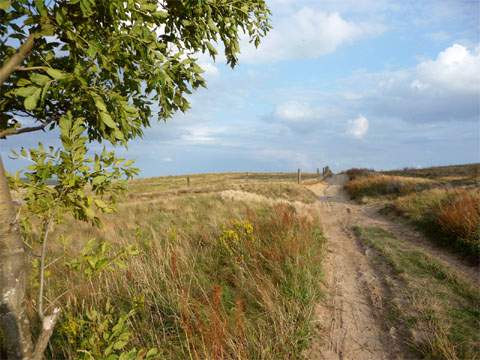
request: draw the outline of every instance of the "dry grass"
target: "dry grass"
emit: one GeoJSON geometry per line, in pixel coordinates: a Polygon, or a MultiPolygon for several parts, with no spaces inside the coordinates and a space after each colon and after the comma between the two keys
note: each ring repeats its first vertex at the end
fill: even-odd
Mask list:
{"type": "Polygon", "coordinates": [[[421,250],[383,230],[375,227],[355,227],[355,231],[360,240],[366,245],[372,248],[378,256],[369,259],[383,263],[390,267],[393,272],[394,281],[386,275],[388,270],[381,274],[386,277],[385,283],[392,286],[391,297],[385,301],[389,306],[391,326],[407,329],[410,336],[407,342],[418,354],[419,358],[452,360],[463,359],[480,359],[480,336],[478,330],[480,322],[480,293],[477,288],[458,277],[454,270],[443,265],[421,250]]]}
{"type": "Polygon", "coordinates": [[[416,194],[412,194],[396,199],[391,206],[395,211],[413,222],[421,228],[431,234],[434,239],[448,246],[464,253],[474,259],[478,259],[480,255],[480,189],[471,188],[467,189],[433,189],[416,194]]]}
{"type": "Polygon", "coordinates": [[[469,177],[478,178],[480,177],[480,163],[474,163],[472,164],[456,165],[422,168],[418,169],[412,168],[406,168],[402,170],[398,170],[386,171],[382,173],[393,175],[404,176],[413,176],[433,179],[453,177],[461,177],[465,178],[469,177]]]}
{"type": "MultiPolygon", "coordinates": [[[[319,286],[320,266],[324,239],[315,214],[300,215],[289,205],[250,204],[241,201],[225,200],[214,192],[206,193],[185,192],[178,195],[165,193],[154,202],[142,203],[133,195],[134,201],[121,204],[118,213],[104,218],[104,226],[98,230],[72,221],[60,226],[52,236],[62,240],[50,248],[50,259],[57,259],[49,268],[47,298],[59,300],[63,310],[63,316],[51,343],[49,357],[57,359],[80,359],[78,350],[102,348],[101,336],[95,333],[115,329],[116,314],[126,314],[133,310],[135,314],[128,319],[129,329],[126,347],[139,349],[155,347],[160,351],[159,358],[176,359],[296,359],[307,345],[312,330],[311,320],[314,305],[320,295],[319,286]],[[97,239],[110,245],[107,254],[110,259],[122,257],[123,266],[117,266],[115,261],[104,271],[87,277],[67,264],[80,257],[84,244],[90,239],[97,239]],[[140,252],[135,256],[122,256],[118,251],[131,244],[140,252]],[[94,309],[104,321],[93,326],[90,314],[94,309]],[[113,313],[106,311],[113,306],[113,313]]],[[[292,183],[268,184],[250,181],[236,186],[268,196],[278,196],[298,200],[309,200],[311,196],[292,183]]],[[[145,187],[156,188],[154,180],[146,184],[134,184],[134,192],[143,191],[145,187]]],[[[96,259],[88,258],[84,265],[87,269],[96,259]]]]}
{"type": "Polygon", "coordinates": [[[359,168],[351,168],[346,171],[346,173],[350,180],[352,180],[359,177],[368,176],[374,174],[374,170],[373,169],[359,168]]]}
{"type": "Polygon", "coordinates": [[[352,198],[362,202],[371,199],[386,202],[386,211],[391,210],[411,221],[430,236],[433,240],[466,255],[475,262],[479,262],[480,256],[480,189],[477,185],[479,164],[420,169],[408,169],[379,173],[363,169],[352,169],[348,171],[350,179],[344,187],[352,198]]]}
{"type": "Polygon", "coordinates": [[[434,181],[427,179],[408,177],[386,175],[376,174],[360,175],[356,176],[345,185],[346,190],[352,198],[358,200],[367,197],[377,197],[386,195],[397,196],[419,191],[430,188],[436,185],[434,181]]]}

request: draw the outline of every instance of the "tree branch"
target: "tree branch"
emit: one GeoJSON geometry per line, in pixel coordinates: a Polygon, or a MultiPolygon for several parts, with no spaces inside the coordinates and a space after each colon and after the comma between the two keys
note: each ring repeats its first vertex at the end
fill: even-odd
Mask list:
{"type": "Polygon", "coordinates": [[[27,67],[19,66],[14,70],[17,71],[28,71],[41,70],[45,70],[49,68],[45,66],[39,66],[27,67]]]}
{"type": "Polygon", "coordinates": [[[3,139],[9,136],[16,135],[24,133],[32,132],[42,130],[44,130],[47,125],[48,124],[44,124],[42,125],[30,127],[16,128],[7,129],[2,131],[0,131],[0,139],[3,139]]]}
{"type": "Polygon", "coordinates": [[[44,317],[42,321],[42,327],[41,332],[37,340],[33,354],[32,360],[43,360],[43,355],[47,346],[54,329],[56,323],[58,319],[60,312],[60,308],[55,308],[51,315],[44,317]]]}
{"type": "Polygon", "coordinates": [[[15,55],[14,55],[8,60],[4,63],[0,69],[0,88],[5,81],[17,68],[31,51],[33,47],[35,38],[35,34],[30,34],[27,39],[20,47],[15,55]]]}
{"type": "Polygon", "coordinates": [[[43,238],[41,255],[40,272],[40,287],[38,297],[38,307],[37,311],[39,316],[43,322],[45,315],[44,317],[43,306],[44,283],[45,281],[44,277],[45,267],[45,261],[47,249],[47,244],[48,234],[50,229],[51,223],[51,218],[49,217],[45,224],[44,236],[43,238]]]}

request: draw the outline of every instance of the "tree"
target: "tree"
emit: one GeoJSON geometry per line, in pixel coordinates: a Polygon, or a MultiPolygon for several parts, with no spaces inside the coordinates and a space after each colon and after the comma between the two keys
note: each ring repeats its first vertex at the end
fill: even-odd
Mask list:
{"type": "MultiPolygon", "coordinates": [[[[94,199],[93,195],[103,195],[121,175],[131,176],[135,171],[123,168],[106,152],[89,160],[86,154],[90,142],[107,142],[116,145],[126,145],[130,140],[141,136],[154,118],[165,120],[178,110],[185,111],[190,107],[186,96],[197,88],[206,86],[197,57],[202,52],[215,59],[218,46],[223,47],[227,63],[233,67],[237,64],[242,32],[256,47],[269,29],[269,10],[263,0],[10,0],[0,0],[0,54],[3,65],[0,69],[0,138],[36,131],[50,131],[62,140],[62,148],[46,150],[42,147],[22,151],[35,162],[28,177],[28,183],[37,185],[29,188],[27,200],[45,220],[45,244],[50,222],[54,217],[45,206],[38,205],[38,201],[52,196],[61,199],[62,209],[67,209],[80,219],[96,222],[95,211],[107,211],[111,207],[101,199],[94,199]],[[47,179],[55,178],[58,183],[54,188],[46,186],[47,179]]],[[[40,359],[54,325],[57,313],[45,315],[40,311],[43,329],[34,347],[25,309],[25,296],[27,263],[15,208],[12,202],[5,172],[0,158],[0,326],[4,335],[9,359],[40,359]]]]}

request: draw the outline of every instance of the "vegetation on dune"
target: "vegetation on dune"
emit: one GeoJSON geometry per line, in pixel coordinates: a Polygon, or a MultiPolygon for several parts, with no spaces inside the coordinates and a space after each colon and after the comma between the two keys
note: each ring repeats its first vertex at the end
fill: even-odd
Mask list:
{"type": "Polygon", "coordinates": [[[60,258],[51,268],[48,278],[48,298],[53,299],[60,296],[64,314],[52,339],[51,354],[54,358],[106,359],[112,354],[131,353],[132,359],[142,359],[147,356],[172,359],[298,359],[311,337],[313,308],[320,295],[319,287],[320,265],[324,241],[318,220],[303,216],[286,204],[273,207],[226,201],[214,194],[163,197],[158,203],[122,207],[117,215],[102,228],[96,229],[68,222],[56,231],[65,245],[52,244],[52,258],[60,258]]]}
{"type": "Polygon", "coordinates": [[[480,177],[480,166],[479,162],[474,164],[456,165],[432,167],[416,169],[414,168],[408,168],[401,170],[384,171],[383,174],[392,175],[428,178],[447,182],[463,179],[464,183],[467,182],[474,185],[480,177]]]}
{"type": "Polygon", "coordinates": [[[351,168],[346,171],[346,173],[350,180],[354,180],[354,179],[359,177],[366,176],[370,175],[374,173],[374,170],[372,169],[360,168],[351,168]]]}
{"type": "Polygon", "coordinates": [[[473,189],[435,189],[429,190],[416,194],[411,194],[397,199],[388,207],[399,214],[410,220],[420,228],[430,234],[432,239],[465,254],[477,262],[480,257],[480,189],[473,189]]]}
{"type": "Polygon", "coordinates": [[[398,196],[427,189],[435,186],[437,183],[431,180],[420,178],[414,178],[398,176],[385,175],[374,173],[367,173],[361,175],[355,174],[353,179],[352,179],[346,183],[345,188],[349,195],[354,199],[360,199],[364,197],[376,197],[386,195],[398,196]]]}
{"type": "MultiPolygon", "coordinates": [[[[305,203],[312,203],[317,200],[316,195],[309,189],[296,183],[296,174],[265,174],[244,175],[236,174],[205,174],[188,176],[190,179],[190,184],[187,183],[187,176],[163,177],[141,180],[135,180],[130,183],[130,189],[132,190],[128,195],[129,200],[146,201],[155,201],[163,196],[176,195],[201,194],[217,192],[227,190],[237,190],[244,191],[260,195],[274,199],[284,199],[290,201],[301,201],[305,203]]],[[[309,181],[318,180],[317,176],[312,174],[309,181]]]]}
{"type": "Polygon", "coordinates": [[[385,201],[386,205],[383,211],[387,213],[399,215],[410,221],[427,234],[434,241],[463,254],[475,262],[480,261],[480,190],[478,186],[478,163],[469,165],[453,166],[423,169],[409,169],[386,172],[390,175],[366,169],[351,169],[347,171],[350,180],[345,184],[345,189],[352,198],[361,201],[371,198],[385,201]]]}
{"type": "Polygon", "coordinates": [[[392,289],[391,293],[392,298],[384,299],[389,315],[390,325],[406,330],[411,335],[407,343],[424,358],[449,360],[456,359],[476,359],[480,357],[480,335],[478,328],[480,321],[480,293],[478,289],[458,277],[453,270],[441,264],[430,256],[406,242],[396,238],[391,234],[381,228],[371,227],[355,227],[354,231],[361,241],[369,247],[373,248],[378,256],[370,258],[378,263],[385,264],[393,271],[391,276],[387,275],[389,270],[382,272],[386,282],[392,289]]]}

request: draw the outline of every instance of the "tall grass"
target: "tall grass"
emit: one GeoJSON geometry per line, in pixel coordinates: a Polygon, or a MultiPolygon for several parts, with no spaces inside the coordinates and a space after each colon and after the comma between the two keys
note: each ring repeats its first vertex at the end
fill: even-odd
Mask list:
{"type": "Polygon", "coordinates": [[[393,209],[406,218],[411,220],[422,229],[428,232],[435,240],[467,255],[478,262],[480,255],[480,189],[433,189],[416,194],[413,194],[398,198],[392,204],[393,209]]]}
{"type": "MultiPolygon", "coordinates": [[[[290,206],[251,205],[240,202],[225,201],[216,195],[197,195],[165,198],[157,204],[126,206],[100,230],[90,230],[70,223],[57,232],[72,242],[75,251],[67,252],[61,247],[52,248],[53,256],[63,260],[53,263],[48,281],[50,291],[47,295],[50,300],[60,296],[64,314],[52,341],[49,356],[55,359],[91,359],[78,350],[95,350],[95,354],[104,354],[106,343],[101,332],[124,339],[118,345],[130,349],[158,349],[160,359],[298,359],[312,334],[311,320],[314,305],[319,295],[319,274],[324,240],[317,219],[299,214],[290,206]],[[88,278],[64,264],[77,257],[87,238],[103,239],[112,245],[109,251],[113,254],[126,245],[134,245],[139,251],[139,255],[122,258],[123,265],[88,278]],[[124,324],[128,324],[128,330],[118,334],[124,324]]],[[[140,360],[147,350],[138,354],[140,360]]]]}
{"type": "Polygon", "coordinates": [[[435,186],[435,182],[427,179],[413,178],[398,176],[383,175],[374,173],[376,174],[358,175],[357,173],[353,178],[346,183],[345,188],[349,195],[354,199],[360,199],[364,197],[376,197],[386,195],[390,195],[397,196],[419,191],[435,186]]]}

